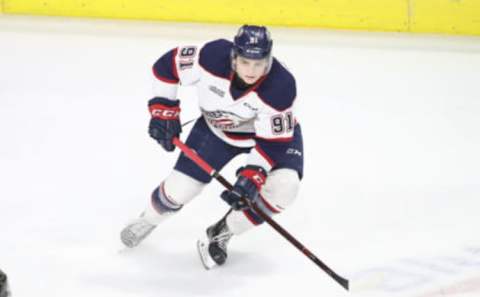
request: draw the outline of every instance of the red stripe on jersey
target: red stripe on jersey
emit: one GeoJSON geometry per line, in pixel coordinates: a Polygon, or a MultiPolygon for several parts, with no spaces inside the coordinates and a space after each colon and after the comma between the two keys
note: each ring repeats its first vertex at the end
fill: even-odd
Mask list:
{"type": "Polygon", "coordinates": [[[264,159],[273,167],[275,162],[266,154],[266,152],[262,150],[259,146],[260,145],[256,145],[255,148],[264,159]]]}
{"type": "Polygon", "coordinates": [[[237,136],[225,134],[225,137],[226,135],[229,139],[236,140],[248,140],[254,138],[252,137],[237,136]]]}
{"type": "MultiPolygon", "coordinates": [[[[234,100],[237,100],[245,96],[251,92],[256,90],[260,85],[266,78],[267,76],[265,75],[261,77],[260,77],[255,84],[248,89],[239,97],[234,100]]],[[[233,79],[233,78],[234,77],[230,78],[233,79]]]]}
{"type": "Polygon", "coordinates": [[[172,63],[173,75],[178,81],[179,79],[179,78],[176,65],[176,60],[175,60],[177,55],[178,49],[179,48],[175,48],[172,55],[172,63]]]}
{"type": "Polygon", "coordinates": [[[293,137],[287,137],[271,138],[264,138],[256,136],[255,138],[256,138],[267,141],[274,142],[291,142],[293,139],[293,137]]]}
{"type": "Polygon", "coordinates": [[[224,132],[224,135],[231,139],[236,140],[247,140],[252,139],[256,136],[254,135],[246,135],[234,134],[230,134],[226,132],[224,132]]]}
{"type": "MultiPolygon", "coordinates": [[[[263,75],[265,76],[260,77],[255,84],[241,94],[239,97],[235,98],[234,99],[234,100],[238,100],[243,97],[244,97],[250,93],[250,92],[254,92],[261,84],[266,78],[267,76],[263,75]]],[[[234,73],[233,71],[230,77],[230,81],[232,81],[234,78],[234,73]]]]}

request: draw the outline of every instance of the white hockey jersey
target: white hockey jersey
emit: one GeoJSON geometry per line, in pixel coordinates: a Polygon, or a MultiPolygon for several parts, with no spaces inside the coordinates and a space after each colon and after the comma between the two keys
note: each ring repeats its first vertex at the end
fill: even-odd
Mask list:
{"type": "Polygon", "coordinates": [[[232,42],[222,39],[207,43],[201,47],[193,46],[181,46],[166,53],[153,65],[154,81],[154,96],[172,99],[176,99],[178,85],[195,85],[198,93],[199,107],[211,131],[220,138],[231,145],[241,147],[254,147],[251,152],[247,163],[258,165],[270,170],[274,164],[273,152],[269,154],[270,147],[268,143],[275,143],[274,149],[278,150],[279,146],[286,145],[293,139],[294,128],[296,121],[293,111],[293,104],[296,97],[296,87],[295,80],[291,73],[274,58],[270,72],[259,80],[256,84],[247,90],[238,90],[232,83],[233,73],[231,65],[231,56],[232,42]]]}

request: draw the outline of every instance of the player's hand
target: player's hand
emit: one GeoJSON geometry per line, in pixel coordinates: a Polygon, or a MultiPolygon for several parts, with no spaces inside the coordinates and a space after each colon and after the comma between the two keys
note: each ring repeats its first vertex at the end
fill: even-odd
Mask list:
{"type": "Polygon", "coordinates": [[[243,197],[251,201],[251,202],[255,201],[258,197],[262,187],[265,182],[267,176],[266,172],[262,167],[252,165],[248,165],[237,170],[237,180],[233,187],[231,191],[226,190],[221,194],[221,198],[229,204],[233,209],[237,210],[241,210],[249,208],[249,204],[240,198],[243,197]]]}
{"type": "Polygon", "coordinates": [[[171,100],[160,97],[155,97],[148,102],[149,110],[152,117],[149,126],[149,135],[153,138],[167,151],[173,151],[175,147],[172,141],[174,137],[178,137],[182,130],[179,116],[180,114],[179,100],[171,100]]]}

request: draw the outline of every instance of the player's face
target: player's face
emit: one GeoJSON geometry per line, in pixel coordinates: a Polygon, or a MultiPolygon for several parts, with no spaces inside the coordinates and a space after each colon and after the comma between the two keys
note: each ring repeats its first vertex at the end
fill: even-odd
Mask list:
{"type": "Polygon", "coordinates": [[[239,56],[235,58],[235,63],[236,71],[238,75],[245,83],[249,84],[253,84],[258,81],[259,78],[263,76],[266,70],[268,64],[267,59],[255,60],[242,57],[239,56]]]}

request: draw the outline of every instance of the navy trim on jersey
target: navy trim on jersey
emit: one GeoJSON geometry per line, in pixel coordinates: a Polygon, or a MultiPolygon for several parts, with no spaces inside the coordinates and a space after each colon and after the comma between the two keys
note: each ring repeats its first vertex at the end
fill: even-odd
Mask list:
{"type": "Polygon", "coordinates": [[[254,138],[256,134],[255,133],[241,132],[233,132],[223,131],[226,136],[231,139],[239,140],[243,140],[250,139],[254,138]]]}
{"type": "MultiPolygon", "coordinates": [[[[217,171],[219,171],[229,162],[239,154],[250,153],[252,148],[235,147],[227,143],[214,134],[207,125],[203,116],[196,121],[185,143],[191,148],[217,171]]],[[[275,143],[271,144],[257,140],[257,144],[255,148],[272,166],[272,170],[282,168],[289,168],[297,171],[300,178],[303,176],[303,143],[300,125],[295,125],[294,139],[289,143],[275,143]]],[[[209,183],[213,177],[203,170],[194,162],[182,153],[179,157],[175,166],[175,170],[179,171],[203,183],[209,183]]]]}
{"type": "Polygon", "coordinates": [[[270,157],[262,148],[260,145],[256,144],[254,148],[264,159],[268,163],[269,163],[272,168],[275,164],[275,163],[270,157]]]}
{"type": "MultiPolygon", "coordinates": [[[[291,107],[296,97],[296,87],[295,80],[292,74],[273,57],[271,70],[266,77],[262,77],[252,88],[244,92],[231,87],[230,92],[233,98],[237,99],[245,96],[248,92],[255,91],[264,102],[275,110],[282,111],[291,107]]],[[[224,39],[218,39],[205,44],[200,51],[199,58],[199,65],[205,70],[214,76],[228,80],[232,80],[231,56],[232,42],[224,39]]]]}
{"type": "Polygon", "coordinates": [[[177,74],[175,59],[177,52],[178,48],[176,48],[169,51],[159,58],[153,66],[153,72],[156,77],[160,80],[169,83],[178,83],[179,81],[178,72],[177,74]]]}
{"type": "Polygon", "coordinates": [[[292,74],[275,59],[273,59],[272,67],[266,78],[262,83],[255,91],[263,102],[278,111],[283,111],[291,107],[296,97],[296,85],[295,80],[292,74]]]}
{"type": "Polygon", "coordinates": [[[257,81],[257,82],[247,89],[245,90],[241,90],[237,88],[234,86],[234,82],[232,81],[229,89],[231,95],[234,100],[237,100],[245,96],[251,92],[256,90],[262,83],[266,78],[266,76],[261,76],[257,81]]]}
{"type": "Polygon", "coordinates": [[[230,80],[232,71],[231,66],[231,51],[233,43],[227,40],[223,39],[219,39],[208,43],[204,45],[200,51],[199,58],[199,62],[200,66],[208,72],[215,76],[225,79],[230,80]]]}
{"type": "Polygon", "coordinates": [[[294,135],[291,141],[282,142],[278,142],[261,139],[257,137],[255,138],[256,144],[255,148],[265,159],[268,162],[272,165],[272,170],[282,168],[290,168],[297,171],[301,180],[303,173],[303,139],[300,125],[296,124],[294,130],[294,135]]]}

